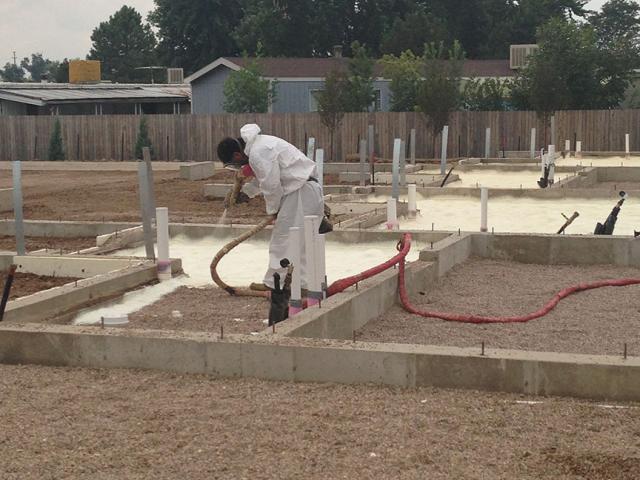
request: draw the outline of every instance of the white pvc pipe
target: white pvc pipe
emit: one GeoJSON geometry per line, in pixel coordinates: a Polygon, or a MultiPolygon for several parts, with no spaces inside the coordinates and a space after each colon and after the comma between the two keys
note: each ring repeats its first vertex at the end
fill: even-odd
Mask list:
{"type": "Polygon", "coordinates": [[[392,196],[395,200],[399,200],[399,175],[401,146],[402,142],[398,137],[394,141],[393,153],[392,166],[392,196]]]}
{"type": "Polygon", "coordinates": [[[326,240],[324,235],[317,234],[316,239],[316,262],[317,272],[318,281],[321,286],[321,290],[323,294],[323,298],[326,298],[327,281],[326,272],[326,240]]]}
{"type": "Polygon", "coordinates": [[[568,155],[570,153],[571,149],[571,141],[569,140],[565,140],[565,151],[567,154],[568,155]]]}
{"type": "Polygon", "coordinates": [[[158,277],[160,281],[168,280],[172,278],[171,271],[171,264],[169,252],[169,222],[168,207],[156,207],[156,214],[157,251],[157,265],[158,277]]]}
{"type": "Polygon", "coordinates": [[[408,184],[408,214],[409,218],[415,218],[417,215],[417,192],[415,184],[408,184]]]}
{"type": "Polygon", "coordinates": [[[322,297],[321,286],[318,282],[318,275],[316,269],[317,254],[316,253],[316,237],[318,229],[316,220],[317,216],[304,216],[305,258],[305,278],[308,291],[308,305],[310,306],[318,304],[322,297]]]}
{"type": "Polygon", "coordinates": [[[360,179],[359,183],[361,187],[366,185],[367,172],[366,169],[367,147],[367,140],[364,139],[360,141],[360,179]]]}
{"type": "Polygon", "coordinates": [[[293,316],[300,312],[303,308],[301,288],[301,247],[303,240],[302,229],[299,227],[291,227],[289,230],[290,233],[289,238],[290,238],[287,255],[289,260],[293,266],[290,303],[289,310],[289,315],[293,316]]]}
{"type": "Polygon", "coordinates": [[[318,174],[318,181],[321,187],[322,185],[323,187],[323,182],[324,160],[324,150],[322,149],[317,149],[315,155],[316,167],[318,174]]]}
{"type": "Polygon", "coordinates": [[[625,134],[625,150],[626,156],[629,156],[630,154],[630,134],[626,133],[628,134],[625,134]]]}
{"type": "Polygon", "coordinates": [[[441,166],[440,171],[441,175],[445,175],[447,167],[447,158],[448,136],[449,129],[448,125],[443,127],[442,136],[441,161],[441,166]]]}
{"type": "Polygon", "coordinates": [[[536,148],[536,128],[532,128],[531,130],[530,149],[530,155],[533,160],[535,158],[536,148]]]}
{"type": "Polygon", "coordinates": [[[481,225],[480,232],[487,232],[488,230],[487,226],[488,218],[488,187],[481,187],[481,225]]]}
{"type": "Polygon", "coordinates": [[[400,155],[399,167],[399,171],[400,179],[399,177],[400,186],[404,187],[407,185],[406,180],[406,142],[402,140],[401,142],[400,155]]]}
{"type": "Polygon", "coordinates": [[[391,198],[387,200],[387,223],[386,225],[388,230],[394,230],[399,228],[399,223],[397,219],[397,202],[395,198],[391,198]]]}
{"type": "Polygon", "coordinates": [[[549,175],[548,179],[550,184],[554,184],[555,164],[555,145],[549,145],[549,152],[548,156],[549,168],[549,175]]]}
{"type": "Polygon", "coordinates": [[[577,141],[576,144],[576,148],[575,157],[577,158],[581,158],[582,154],[582,143],[581,141],[577,141]]]}
{"type": "Polygon", "coordinates": [[[306,155],[309,159],[313,160],[314,159],[315,149],[315,138],[311,136],[308,140],[307,150],[306,155]]]}
{"type": "Polygon", "coordinates": [[[12,191],[13,201],[14,219],[15,231],[16,251],[18,255],[26,255],[26,246],[24,233],[22,184],[21,161],[14,161],[12,164],[13,193],[12,191]]]}
{"type": "Polygon", "coordinates": [[[491,128],[487,126],[485,133],[485,158],[490,158],[491,148],[490,150],[491,134],[491,128]]]}
{"type": "Polygon", "coordinates": [[[410,136],[410,160],[412,165],[416,165],[416,129],[411,129],[410,136]]]}

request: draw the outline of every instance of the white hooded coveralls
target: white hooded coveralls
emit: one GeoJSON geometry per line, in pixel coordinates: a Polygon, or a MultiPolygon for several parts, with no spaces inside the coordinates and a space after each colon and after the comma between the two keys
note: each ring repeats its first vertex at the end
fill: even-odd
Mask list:
{"type": "MultiPolygon", "coordinates": [[[[245,153],[249,158],[249,164],[255,175],[255,179],[244,186],[243,192],[252,198],[261,192],[265,198],[267,214],[277,214],[269,248],[269,266],[263,283],[271,288],[275,287],[273,276],[277,271],[283,280],[286,272],[280,265],[280,261],[288,255],[289,227],[304,227],[304,215],[315,215],[323,218],[324,208],[322,188],[317,182],[308,180],[312,177],[317,177],[316,164],[297,148],[284,140],[274,136],[263,135],[257,124],[247,124],[241,128],[241,135],[246,144],[245,153]]],[[[306,288],[304,244],[302,245],[301,268],[302,287],[306,288]]]]}

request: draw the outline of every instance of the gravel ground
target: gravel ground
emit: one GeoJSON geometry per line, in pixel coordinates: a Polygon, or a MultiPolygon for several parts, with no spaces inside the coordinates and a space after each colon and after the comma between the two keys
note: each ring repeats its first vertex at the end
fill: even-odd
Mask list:
{"type": "Polygon", "coordinates": [[[97,370],[26,366],[0,366],[1,429],[0,434],[0,477],[4,479],[176,479],[244,478],[249,479],[293,478],[432,479],[572,479],[609,480],[636,479],[640,466],[640,404],[631,404],[618,408],[604,408],[594,403],[565,399],[535,399],[535,403],[516,395],[428,389],[402,389],[389,387],[283,383],[254,380],[217,380],[204,376],[123,370],[97,370]]]}
{"type": "MultiPolygon", "coordinates": [[[[59,253],[61,249],[63,253],[75,252],[79,250],[97,246],[95,237],[62,238],[56,237],[25,237],[26,248],[27,252],[32,252],[36,250],[49,249],[59,253]]],[[[15,251],[15,236],[0,236],[0,250],[15,251]]]]}
{"type": "MultiPolygon", "coordinates": [[[[368,324],[358,332],[358,338],[370,341],[475,347],[484,342],[490,348],[497,348],[606,355],[622,355],[623,343],[628,343],[629,354],[640,355],[640,285],[624,287],[608,287],[575,294],[564,300],[548,315],[525,324],[505,324],[477,325],[447,322],[410,315],[399,306],[394,306],[390,311],[368,324]]],[[[640,269],[606,266],[563,266],[535,265],[483,259],[471,259],[465,263],[454,268],[431,289],[412,298],[412,302],[420,309],[469,314],[480,314],[498,316],[527,314],[539,309],[561,289],[579,283],[599,280],[631,277],[640,279],[640,269]]]]}
{"type": "Polygon", "coordinates": [[[130,315],[128,328],[164,330],[195,331],[219,333],[221,324],[225,333],[237,333],[246,334],[262,331],[268,327],[262,321],[268,318],[269,308],[269,301],[263,298],[249,297],[233,297],[219,288],[212,287],[198,288],[180,287],[179,289],[137,312],[130,315]],[[172,311],[179,311],[182,316],[177,318],[172,315],[172,311]]]}
{"type": "MultiPolygon", "coordinates": [[[[73,282],[78,279],[71,277],[55,277],[43,276],[26,273],[16,272],[15,274],[10,293],[10,300],[26,296],[45,290],[73,282]]],[[[0,272],[0,286],[4,287],[7,276],[7,270],[0,272]]]]}
{"type": "MultiPolygon", "coordinates": [[[[138,183],[136,172],[55,171],[23,171],[24,213],[26,219],[105,221],[140,221],[138,183]]],[[[222,200],[209,200],[204,197],[203,188],[205,183],[229,183],[233,181],[232,172],[220,172],[206,180],[190,181],[178,178],[177,172],[158,171],[154,173],[154,180],[157,205],[169,207],[170,220],[174,222],[215,223],[222,215],[224,209],[222,200]]],[[[236,207],[227,218],[235,223],[254,223],[266,215],[263,198],[252,199],[249,204],[236,207]]],[[[0,180],[0,188],[11,186],[11,176],[3,176],[0,180]]]]}

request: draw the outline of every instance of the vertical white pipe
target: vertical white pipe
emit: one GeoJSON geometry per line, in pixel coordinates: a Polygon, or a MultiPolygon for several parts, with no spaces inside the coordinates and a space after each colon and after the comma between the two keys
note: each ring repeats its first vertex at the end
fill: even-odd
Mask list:
{"type": "Polygon", "coordinates": [[[158,278],[162,281],[171,279],[171,266],[169,250],[169,222],[168,207],[156,207],[156,217],[157,251],[157,264],[158,278]]]}
{"type": "Polygon", "coordinates": [[[16,251],[18,255],[25,255],[26,251],[24,232],[23,211],[23,202],[21,178],[21,161],[14,161],[12,164],[13,193],[14,227],[15,231],[16,251]]]}
{"type": "Polygon", "coordinates": [[[571,151],[571,141],[569,140],[565,140],[565,149],[564,149],[567,155],[568,157],[571,151]]]}
{"type": "Polygon", "coordinates": [[[316,243],[317,273],[318,281],[321,287],[321,291],[323,295],[323,298],[326,298],[327,281],[326,270],[326,240],[325,235],[318,234],[316,237],[316,243]]]}
{"type": "Polygon", "coordinates": [[[544,177],[545,172],[545,168],[547,164],[547,155],[544,154],[544,149],[542,149],[541,152],[540,157],[541,155],[541,176],[544,177]]]}
{"type": "Polygon", "coordinates": [[[315,151],[315,138],[311,136],[308,140],[307,150],[306,155],[309,159],[313,160],[314,159],[315,151]]]}
{"type": "Polygon", "coordinates": [[[409,218],[415,218],[417,215],[417,197],[416,188],[417,188],[415,184],[408,184],[408,214],[409,218]]]}
{"type": "Polygon", "coordinates": [[[289,315],[293,316],[300,312],[303,308],[301,288],[301,247],[303,240],[302,229],[299,227],[292,227],[289,229],[290,235],[290,239],[287,256],[293,266],[290,303],[289,308],[289,315]]]}
{"type": "Polygon", "coordinates": [[[487,232],[488,230],[487,226],[488,218],[488,187],[481,187],[481,223],[480,232],[487,232]]]}
{"type": "Polygon", "coordinates": [[[490,158],[491,150],[491,144],[490,146],[491,138],[491,128],[487,126],[485,133],[485,158],[490,158]]]}
{"type": "Polygon", "coordinates": [[[555,145],[549,145],[548,163],[549,165],[549,175],[548,179],[550,184],[554,184],[555,166],[555,145]]]}
{"type": "Polygon", "coordinates": [[[387,199],[387,223],[386,225],[388,230],[394,230],[399,228],[399,223],[397,219],[397,202],[395,198],[387,199]]]}
{"type": "Polygon", "coordinates": [[[401,146],[401,140],[397,138],[394,141],[393,155],[392,166],[392,196],[395,200],[399,200],[399,169],[401,146]]]}
{"type": "Polygon", "coordinates": [[[321,289],[321,285],[317,283],[318,277],[316,269],[317,254],[316,253],[316,237],[318,228],[316,222],[317,216],[304,216],[305,258],[305,278],[308,291],[308,305],[310,306],[318,304],[322,297],[321,289]]]}
{"type": "Polygon", "coordinates": [[[322,149],[317,149],[315,153],[316,169],[317,169],[318,177],[318,181],[321,186],[323,186],[323,182],[324,160],[324,150],[322,149]]]}
{"type": "Polygon", "coordinates": [[[360,141],[360,179],[359,183],[361,187],[366,185],[366,176],[367,178],[366,169],[367,147],[367,141],[364,139],[360,141]]]}
{"type": "Polygon", "coordinates": [[[556,122],[555,115],[552,115],[550,119],[551,137],[551,143],[555,148],[556,142],[556,122]]]}
{"type": "Polygon", "coordinates": [[[400,157],[399,167],[400,171],[400,186],[404,187],[407,185],[406,180],[406,142],[401,140],[400,157]]]}
{"type": "Polygon", "coordinates": [[[530,147],[530,151],[531,159],[535,159],[536,147],[536,128],[532,128],[531,131],[530,147]]]}
{"type": "Polygon", "coordinates": [[[442,136],[441,161],[441,165],[440,170],[441,175],[445,175],[447,167],[447,158],[448,136],[449,129],[448,125],[443,127],[442,136]]]}
{"type": "Polygon", "coordinates": [[[576,148],[575,157],[577,158],[581,158],[582,156],[582,143],[581,141],[577,141],[576,144],[576,148]]]}
{"type": "Polygon", "coordinates": [[[411,129],[410,136],[410,160],[412,165],[416,165],[416,129],[414,128],[415,129],[411,129]]]}
{"type": "Polygon", "coordinates": [[[625,134],[625,153],[628,158],[630,155],[630,134],[626,133],[628,134],[625,134]]]}
{"type": "Polygon", "coordinates": [[[368,125],[368,134],[367,138],[368,144],[368,154],[370,169],[370,180],[372,185],[376,184],[375,183],[375,167],[374,163],[375,149],[375,134],[374,125],[368,125]]]}

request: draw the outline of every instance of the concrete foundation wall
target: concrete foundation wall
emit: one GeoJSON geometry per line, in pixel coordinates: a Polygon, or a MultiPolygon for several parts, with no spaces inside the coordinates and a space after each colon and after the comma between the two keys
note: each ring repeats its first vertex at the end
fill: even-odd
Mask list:
{"type": "Polygon", "coordinates": [[[13,211],[13,188],[5,188],[0,190],[0,212],[6,212],[13,211]]]}
{"type": "Polygon", "coordinates": [[[13,256],[13,262],[18,266],[17,271],[20,272],[46,276],[87,278],[139,265],[143,263],[140,259],[134,258],[111,258],[87,257],[73,256],[75,257],[40,255],[30,255],[28,256],[13,256]]]}
{"type": "MultiPolygon", "coordinates": [[[[63,238],[82,237],[91,237],[106,234],[136,226],[136,223],[129,223],[107,222],[102,223],[94,222],[80,222],[39,220],[30,220],[24,222],[24,232],[26,236],[57,237],[63,238]]],[[[14,222],[12,218],[5,220],[0,220],[0,235],[15,235],[14,222]]]]}
{"type": "Polygon", "coordinates": [[[198,163],[180,164],[180,178],[188,180],[193,181],[205,179],[210,177],[214,175],[216,168],[215,162],[196,162],[198,163]]]}
{"type": "Polygon", "coordinates": [[[250,377],[273,380],[311,382],[368,383],[409,387],[422,386],[500,391],[536,395],[567,396],[615,401],[637,401],[640,397],[640,358],[628,359],[561,354],[533,353],[504,350],[487,350],[485,356],[479,356],[479,350],[426,346],[339,342],[329,344],[264,343],[250,337],[229,336],[229,340],[221,341],[213,335],[207,336],[185,332],[178,337],[169,337],[163,332],[129,330],[124,334],[118,331],[56,326],[5,326],[0,329],[0,362],[10,364],[34,364],[72,367],[157,369],[182,373],[207,374],[216,377],[250,377]]]}

